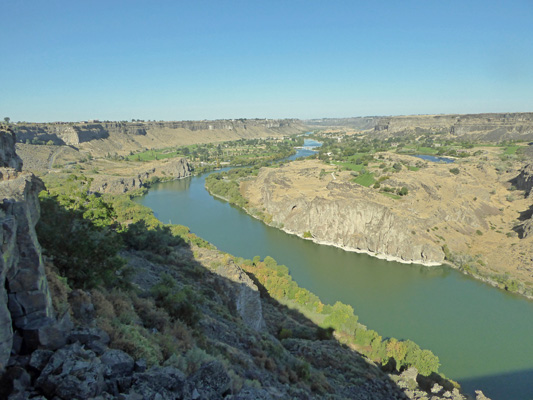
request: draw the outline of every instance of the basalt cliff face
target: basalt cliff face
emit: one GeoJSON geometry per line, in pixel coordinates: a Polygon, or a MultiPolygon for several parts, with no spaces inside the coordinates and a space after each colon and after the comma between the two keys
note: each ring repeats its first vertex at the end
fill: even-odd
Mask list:
{"type": "Polygon", "coordinates": [[[248,202],[248,210],[253,214],[263,215],[271,224],[287,231],[316,241],[393,260],[429,264],[442,263],[447,257],[475,265],[486,273],[508,273],[524,282],[532,282],[532,277],[529,257],[531,246],[530,226],[526,220],[530,199],[519,198],[521,192],[515,191],[511,200],[509,180],[517,175],[515,170],[500,174],[493,168],[491,154],[483,155],[479,160],[456,160],[454,174],[447,165],[421,161],[414,157],[386,154],[382,154],[382,163],[408,165],[418,163],[421,169],[414,171],[404,168],[400,171],[383,177],[382,188],[407,188],[408,195],[401,197],[355,183],[349,171],[340,172],[334,167],[312,160],[294,162],[279,168],[262,168],[256,178],[241,183],[241,192],[248,202]],[[508,231],[519,229],[518,236],[508,231]]]}
{"type": "Polygon", "coordinates": [[[4,368],[14,347],[31,347],[31,334],[53,324],[53,311],[44,270],[40,247],[36,236],[35,229],[40,213],[38,194],[44,187],[43,183],[32,174],[21,172],[22,163],[14,151],[15,136],[7,130],[0,130],[1,151],[0,156],[0,220],[1,224],[0,235],[2,257],[0,261],[0,371],[4,368]],[[17,331],[15,337],[13,327],[17,331]]]}
{"type": "MultiPolygon", "coordinates": [[[[440,246],[424,237],[414,238],[410,231],[405,228],[417,226],[423,222],[416,218],[397,215],[385,206],[377,203],[367,202],[355,196],[342,197],[331,201],[321,197],[316,197],[310,200],[299,198],[292,201],[288,199],[275,203],[265,201],[267,212],[271,213],[282,221],[286,230],[297,233],[310,232],[315,240],[349,249],[367,252],[371,254],[401,261],[429,264],[434,263],[441,263],[444,259],[444,254],[440,246]]],[[[334,184],[328,184],[328,190],[339,193],[345,190],[342,185],[334,184]]]]}
{"type": "Polygon", "coordinates": [[[339,119],[330,119],[308,120],[304,122],[311,127],[345,127],[363,131],[369,131],[384,137],[401,135],[413,133],[440,133],[463,140],[480,140],[492,142],[500,142],[506,140],[533,140],[533,113],[487,113],[483,114],[422,115],[385,117],[366,117],[339,119]]]}
{"type": "Polygon", "coordinates": [[[152,167],[144,168],[140,171],[130,169],[123,172],[128,175],[120,174],[123,176],[101,175],[96,176],[91,186],[91,190],[103,193],[120,194],[145,187],[147,182],[151,179],[156,178],[179,179],[192,176],[192,167],[184,157],[177,159],[171,159],[156,163],[152,167]]]}
{"type": "Polygon", "coordinates": [[[511,181],[515,185],[518,190],[524,190],[527,196],[531,196],[531,192],[533,188],[533,164],[526,164],[520,171],[519,175],[511,181]]]}
{"type": "Polygon", "coordinates": [[[329,183],[318,178],[318,166],[313,162],[306,162],[306,168],[302,162],[279,170],[273,169],[262,169],[256,181],[246,187],[246,197],[252,200],[252,204],[265,208],[265,212],[272,215],[274,224],[282,227],[286,231],[303,235],[308,231],[316,241],[401,261],[429,264],[441,263],[445,258],[441,247],[424,234],[416,235],[411,234],[412,229],[420,230],[427,225],[427,221],[412,215],[402,215],[386,205],[368,198],[365,189],[349,182],[329,178],[329,183]],[[260,193],[259,197],[252,192],[260,193]],[[316,184],[316,190],[311,188],[316,184]]]}
{"type": "Polygon", "coordinates": [[[161,148],[171,146],[178,146],[198,143],[219,142],[244,138],[276,137],[303,132],[306,128],[299,120],[291,119],[279,120],[257,119],[240,119],[236,120],[148,122],[95,122],[73,123],[19,123],[14,128],[18,139],[23,142],[37,140],[41,142],[51,142],[62,145],[66,144],[98,155],[115,153],[122,155],[144,148],[161,148]]]}

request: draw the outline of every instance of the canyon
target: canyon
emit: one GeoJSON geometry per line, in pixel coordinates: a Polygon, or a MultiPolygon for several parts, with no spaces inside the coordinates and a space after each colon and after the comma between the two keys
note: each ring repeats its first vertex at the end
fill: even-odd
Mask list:
{"type": "MultiPolygon", "coordinates": [[[[0,396],[11,399],[79,399],[120,397],[134,399],[216,398],[241,399],[300,397],[357,398],[396,399],[422,399],[430,390],[439,398],[465,399],[451,383],[437,378],[444,386],[420,376],[414,367],[401,374],[388,374],[353,350],[321,335],[317,327],[297,312],[287,312],[286,306],[275,303],[231,257],[179,227],[175,227],[190,243],[174,236],[164,239],[168,233],[159,222],[150,221],[157,229],[151,233],[142,230],[146,225],[129,222],[138,228],[120,254],[133,274],[131,282],[149,298],[103,285],[89,291],[76,287],[76,282],[60,276],[54,266],[54,257],[43,257],[35,228],[41,212],[38,195],[46,187],[33,173],[23,170],[22,160],[15,153],[15,135],[9,129],[0,131],[1,214],[2,226],[0,314],[0,396]],[[178,304],[196,299],[186,315],[198,315],[198,320],[175,320],[149,297],[155,288],[171,287],[176,284],[177,293],[190,293],[191,298],[175,299],[178,304]],[[283,327],[290,327],[296,334],[281,341],[278,336],[283,327]],[[161,235],[159,240],[135,241],[138,234],[161,235]],[[163,358],[163,349],[178,351],[163,358]],[[161,243],[169,241],[161,254],[161,243]],[[333,357],[325,361],[323,354],[333,357]],[[162,336],[166,342],[158,344],[162,336]]],[[[148,171],[175,174],[174,179],[191,173],[186,160],[170,160],[148,171]]],[[[47,191],[65,189],[65,180],[47,187],[47,191]]],[[[116,186],[124,193],[125,184],[112,185],[104,179],[102,190],[116,186]]],[[[98,195],[86,190],[79,193],[82,199],[98,195]]],[[[47,220],[55,225],[54,215],[47,215],[47,220]]]]}
{"type": "Polygon", "coordinates": [[[431,115],[383,116],[358,117],[354,118],[328,118],[307,120],[303,121],[311,128],[321,129],[329,127],[344,128],[348,130],[365,131],[374,134],[378,137],[388,137],[427,132],[441,134],[446,137],[469,141],[476,141],[501,142],[505,140],[533,140],[533,113],[487,113],[485,114],[453,114],[431,115]]]}
{"type": "Polygon", "coordinates": [[[240,119],[236,120],[192,121],[168,121],[102,122],[98,121],[73,123],[60,122],[56,123],[19,123],[12,127],[19,141],[28,143],[36,140],[42,143],[50,143],[56,145],[67,145],[95,156],[114,155],[126,155],[133,151],[143,149],[162,148],[172,146],[181,146],[190,144],[219,142],[244,138],[281,137],[287,135],[299,133],[306,129],[301,121],[293,119],[280,120],[260,119],[240,119]]]}

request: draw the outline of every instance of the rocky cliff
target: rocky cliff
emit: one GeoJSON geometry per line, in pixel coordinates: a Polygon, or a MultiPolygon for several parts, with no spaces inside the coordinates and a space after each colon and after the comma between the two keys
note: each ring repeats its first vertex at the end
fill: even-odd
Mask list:
{"type": "Polygon", "coordinates": [[[419,115],[411,116],[379,117],[368,117],[337,119],[324,119],[303,121],[311,127],[325,127],[329,126],[344,127],[362,131],[367,131],[384,137],[414,133],[418,134],[427,133],[439,133],[464,140],[479,140],[491,142],[500,142],[506,140],[533,140],[533,113],[498,113],[490,114],[419,115]]]}
{"type": "Polygon", "coordinates": [[[179,179],[188,177],[192,175],[192,167],[184,157],[177,159],[170,159],[159,162],[147,168],[143,168],[142,171],[135,171],[127,170],[128,174],[120,176],[106,175],[101,175],[95,176],[94,180],[91,186],[91,190],[102,193],[120,194],[146,187],[146,183],[153,178],[179,179]]]}
{"type": "Polygon", "coordinates": [[[280,120],[254,119],[240,119],[236,120],[193,121],[145,122],[95,122],[73,123],[36,123],[32,124],[22,123],[18,124],[14,127],[18,140],[23,142],[28,141],[52,142],[56,144],[67,144],[86,151],[101,155],[116,153],[122,155],[145,148],[159,148],[197,143],[217,142],[247,138],[276,137],[303,132],[306,128],[300,121],[292,119],[280,120]]]}
{"type": "Polygon", "coordinates": [[[38,194],[44,187],[41,181],[32,174],[21,172],[22,163],[14,152],[15,136],[9,130],[0,130],[1,151],[0,156],[0,220],[1,224],[0,235],[2,259],[0,257],[0,371],[5,366],[14,347],[19,349],[23,346],[32,347],[30,335],[53,324],[53,312],[42,260],[40,247],[36,236],[35,229],[40,213],[38,194]]]}
{"type": "MultiPolygon", "coordinates": [[[[416,171],[403,168],[401,172],[382,174],[381,188],[365,187],[356,183],[352,174],[314,160],[298,161],[279,168],[262,168],[256,178],[241,183],[241,191],[248,203],[247,209],[286,231],[323,243],[399,261],[431,264],[456,259],[458,263],[476,263],[478,269],[490,274],[496,271],[510,274],[525,282],[532,282],[530,272],[522,267],[529,262],[530,239],[525,240],[529,233],[529,225],[523,227],[523,240],[508,231],[519,223],[517,216],[527,207],[528,201],[520,198],[520,191],[510,194],[508,181],[516,172],[500,173],[490,165],[495,162],[486,154],[475,160],[456,161],[453,174],[449,165],[418,161],[415,157],[387,154],[381,155],[379,163],[390,166],[396,163],[406,165],[418,163],[416,171]],[[381,191],[385,188],[396,191],[405,186],[409,195],[401,196],[381,191]],[[445,254],[444,248],[457,255],[445,254]]],[[[374,170],[378,179],[380,173],[376,163],[374,170]]]]}
{"type": "Polygon", "coordinates": [[[365,188],[337,179],[328,182],[318,179],[318,166],[309,161],[304,168],[302,163],[298,163],[293,167],[285,167],[281,169],[262,169],[256,181],[246,186],[246,196],[255,207],[264,207],[266,213],[272,215],[272,222],[289,232],[312,237],[315,241],[401,261],[430,264],[441,263],[444,259],[444,254],[440,245],[434,242],[423,231],[429,222],[415,216],[401,213],[377,200],[366,197],[365,188]],[[416,230],[420,234],[412,235],[411,230],[416,230]]]}
{"type": "Polygon", "coordinates": [[[519,175],[512,180],[511,182],[516,188],[520,190],[525,190],[526,196],[530,196],[533,188],[533,164],[528,164],[523,167],[520,171],[519,175]]]}

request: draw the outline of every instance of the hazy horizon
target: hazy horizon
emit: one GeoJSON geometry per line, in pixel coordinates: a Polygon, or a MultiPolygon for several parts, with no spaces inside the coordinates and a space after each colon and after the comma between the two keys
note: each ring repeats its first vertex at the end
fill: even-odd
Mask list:
{"type": "Polygon", "coordinates": [[[522,114],[533,113],[533,111],[513,112],[515,111],[504,111],[500,112],[491,112],[487,113],[483,112],[477,113],[452,113],[446,114],[442,113],[438,114],[412,114],[390,115],[373,115],[351,116],[314,117],[310,118],[302,118],[290,117],[278,118],[244,117],[231,118],[201,119],[163,120],[157,120],[136,118],[125,120],[94,119],[73,120],[37,121],[16,121],[10,118],[10,123],[21,123],[42,124],[53,123],[69,123],[102,122],[169,122],[183,122],[190,121],[197,122],[206,121],[229,120],[233,121],[240,120],[299,120],[303,122],[312,120],[337,119],[375,118],[413,117],[434,116],[461,115],[504,114],[522,114]]]}

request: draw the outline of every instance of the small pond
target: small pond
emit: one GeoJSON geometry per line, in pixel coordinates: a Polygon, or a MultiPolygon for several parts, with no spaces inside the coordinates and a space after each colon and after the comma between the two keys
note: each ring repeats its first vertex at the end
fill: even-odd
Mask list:
{"type": "Polygon", "coordinates": [[[420,158],[424,160],[433,162],[442,163],[453,163],[455,160],[451,158],[441,157],[429,155],[414,155],[414,157],[420,158]]]}

